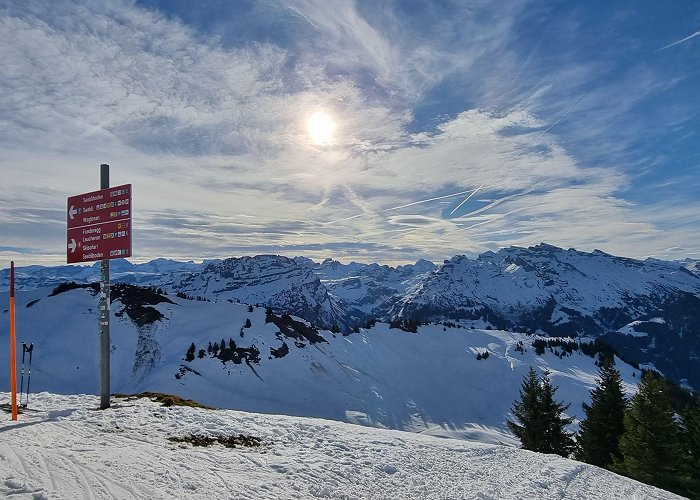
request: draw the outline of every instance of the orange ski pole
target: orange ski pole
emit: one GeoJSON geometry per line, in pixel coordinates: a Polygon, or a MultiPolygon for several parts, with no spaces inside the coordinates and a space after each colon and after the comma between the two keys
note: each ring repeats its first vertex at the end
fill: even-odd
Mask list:
{"type": "Polygon", "coordinates": [[[10,322],[10,380],[12,400],[11,406],[12,412],[12,420],[15,421],[18,419],[18,412],[16,386],[16,342],[15,319],[15,301],[14,278],[14,261],[11,261],[10,292],[10,302],[9,306],[10,322]]]}

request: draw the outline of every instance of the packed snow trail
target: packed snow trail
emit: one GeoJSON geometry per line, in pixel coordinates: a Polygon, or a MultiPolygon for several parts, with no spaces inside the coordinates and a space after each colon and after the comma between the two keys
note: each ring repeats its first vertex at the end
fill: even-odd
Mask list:
{"type": "MultiPolygon", "coordinates": [[[[0,411],[0,495],[10,498],[47,499],[105,499],[204,498],[269,499],[316,498],[357,499],[389,498],[416,499],[671,499],[680,497],[588,465],[554,456],[533,453],[509,447],[467,442],[389,430],[376,429],[318,419],[181,407],[164,407],[145,399],[131,401],[115,400],[112,408],[99,412],[97,396],[69,396],[38,393],[31,404],[43,411],[22,413],[18,422],[11,422],[9,414],[0,411]],[[261,438],[262,446],[255,448],[196,447],[171,442],[168,437],[182,437],[193,434],[222,435],[244,434],[261,438]]],[[[0,393],[3,402],[9,396],[0,393]]]]}

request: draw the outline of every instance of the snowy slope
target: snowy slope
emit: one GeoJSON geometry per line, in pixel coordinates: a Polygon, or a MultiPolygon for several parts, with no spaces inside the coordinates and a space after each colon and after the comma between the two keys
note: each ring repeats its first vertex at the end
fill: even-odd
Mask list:
{"type": "MultiPolygon", "coordinates": [[[[112,303],[112,391],[130,393],[149,390],[173,393],[210,405],[248,411],[327,418],[373,426],[499,443],[516,444],[505,423],[511,404],[517,397],[520,383],[531,365],[552,372],[552,381],[559,386],[558,398],[572,403],[571,414],[581,416],[581,402],[587,401],[597,373],[594,359],[576,351],[562,358],[548,351],[542,356],[536,355],[528,335],[501,331],[446,327],[438,324],[420,326],[418,333],[409,333],[378,322],[374,328],[346,336],[320,331],[317,337],[285,334],[277,323],[267,321],[265,308],[253,308],[239,303],[198,301],[154,295],[161,302],[139,309],[119,299],[112,303]],[[208,345],[223,341],[228,346],[233,340],[239,358],[223,360],[208,354],[208,345]],[[197,356],[189,362],[183,359],[193,342],[197,356]],[[477,360],[477,354],[489,352],[489,359],[477,360]],[[143,322],[143,316],[149,316],[153,321],[143,322]]],[[[94,288],[76,288],[49,297],[49,289],[17,292],[18,342],[34,343],[32,390],[69,394],[96,393],[99,389],[97,299],[94,288]]],[[[628,393],[634,392],[636,370],[618,361],[628,393]]],[[[8,387],[6,370],[0,370],[0,387],[8,387]]],[[[6,330],[0,328],[0,345],[6,345],[6,330]]]]}
{"type": "MultiPolygon", "coordinates": [[[[36,396],[33,405],[43,411],[21,414],[19,422],[11,422],[8,414],[0,411],[0,495],[12,498],[53,499],[97,498],[144,499],[189,498],[285,499],[301,498],[370,499],[437,499],[454,498],[477,499],[672,499],[680,497],[591,466],[556,456],[539,454],[507,447],[452,440],[379,429],[369,429],[326,420],[178,407],[164,408],[145,399],[116,402],[113,408],[97,412],[98,398],[90,396],[55,396],[44,392],[36,396]],[[226,448],[218,444],[202,449],[168,440],[193,434],[212,436],[243,434],[261,439],[261,446],[226,448]]],[[[0,400],[6,401],[9,394],[0,392],[0,400]]]]}

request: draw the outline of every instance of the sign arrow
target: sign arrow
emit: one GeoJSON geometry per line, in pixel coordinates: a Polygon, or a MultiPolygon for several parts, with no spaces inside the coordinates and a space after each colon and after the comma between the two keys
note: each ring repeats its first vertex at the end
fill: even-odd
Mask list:
{"type": "Polygon", "coordinates": [[[71,220],[73,220],[75,215],[78,213],[78,212],[72,204],[68,212],[68,214],[71,220]]]}
{"type": "Polygon", "coordinates": [[[75,239],[71,239],[71,241],[68,245],[68,247],[71,251],[71,253],[74,253],[77,247],[77,243],[76,243],[75,239]]]}

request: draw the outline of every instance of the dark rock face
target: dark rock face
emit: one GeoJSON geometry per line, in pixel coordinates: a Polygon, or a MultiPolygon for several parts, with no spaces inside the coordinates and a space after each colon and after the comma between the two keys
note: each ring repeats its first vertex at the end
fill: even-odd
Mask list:
{"type": "Polygon", "coordinates": [[[167,303],[174,304],[170,299],[154,288],[123,284],[115,284],[110,287],[110,299],[112,303],[117,300],[121,302],[122,308],[114,314],[119,316],[125,313],[138,327],[142,327],[160,320],[165,316],[157,309],[151,306],[161,303],[167,303]]]}
{"type": "Polygon", "coordinates": [[[266,316],[266,322],[271,322],[279,329],[278,336],[292,339],[298,341],[306,340],[311,344],[323,342],[328,343],[318,332],[318,330],[300,321],[295,320],[288,315],[278,316],[269,312],[266,316]]]}

